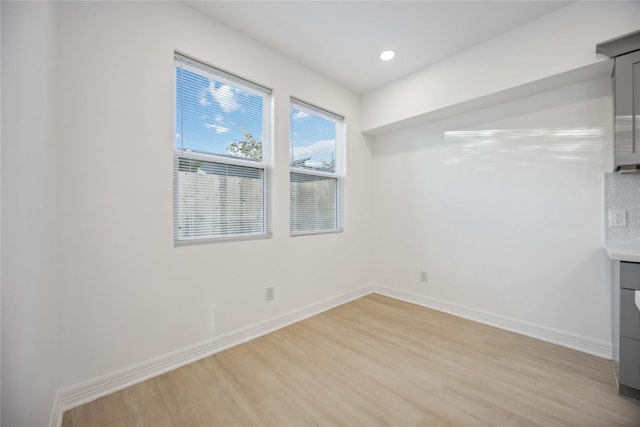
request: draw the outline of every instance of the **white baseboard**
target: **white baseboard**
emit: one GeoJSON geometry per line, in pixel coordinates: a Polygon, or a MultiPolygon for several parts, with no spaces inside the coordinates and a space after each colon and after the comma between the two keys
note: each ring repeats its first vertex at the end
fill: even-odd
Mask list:
{"type": "Polygon", "coordinates": [[[612,359],[612,343],[587,337],[556,329],[551,328],[517,319],[495,314],[481,310],[460,305],[429,297],[415,294],[397,289],[389,288],[378,285],[372,285],[373,292],[393,298],[451,314],[456,316],[503,329],[541,340],[573,349],[610,360],[612,359]]]}
{"type": "Polygon", "coordinates": [[[260,322],[210,340],[127,367],[60,390],[56,393],[49,427],[61,427],[64,411],[73,408],[180,367],[266,334],[371,293],[373,286],[368,285],[317,303],[312,304],[266,321],[260,322]]]}
{"type": "Polygon", "coordinates": [[[60,390],[55,393],[52,411],[49,423],[49,427],[61,427],[63,419],[63,414],[64,410],[61,405],[60,390]]]}

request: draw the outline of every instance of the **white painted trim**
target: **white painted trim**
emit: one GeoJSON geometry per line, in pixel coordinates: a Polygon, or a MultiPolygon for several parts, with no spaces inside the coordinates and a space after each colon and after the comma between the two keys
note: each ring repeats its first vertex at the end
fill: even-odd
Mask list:
{"type": "Polygon", "coordinates": [[[283,315],[275,317],[191,346],[118,370],[106,374],[59,390],[56,394],[50,421],[50,427],[60,427],[62,423],[63,413],[67,410],[89,402],[188,364],[261,336],[371,293],[374,285],[367,285],[346,293],[341,294],[318,303],[311,304],[283,315]]]}
{"type": "Polygon", "coordinates": [[[54,400],[50,419],[49,424],[50,427],[59,427],[62,425],[64,408],[63,410],[61,403],[60,390],[55,393],[54,400]]]}
{"type": "Polygon", "coordinates": [[[375,293],[440,311],[460,317],[548,342],[610,360],[612,359],[612,343],[599,340],[517,319],[488,312],[474,308],[468,307],[453,303],[396,289],[388,288],[375,284],[371,286],[375,293]]]}

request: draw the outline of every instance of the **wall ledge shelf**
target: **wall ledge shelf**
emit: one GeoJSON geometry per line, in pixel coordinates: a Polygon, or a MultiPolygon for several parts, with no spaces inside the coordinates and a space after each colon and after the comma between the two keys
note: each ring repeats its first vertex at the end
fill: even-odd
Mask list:
{"type": "Polygon", "coordinates": [[[471,99],[433,110],[408,118],[389,123],[382,126],[362,130],[363,135],[378,136],[409,128],[423,125],[457,115],[535,95],[612,74],[613,60],[605,59],[593,63],[561,73],[530,82],[507,89],[471,99]]]}

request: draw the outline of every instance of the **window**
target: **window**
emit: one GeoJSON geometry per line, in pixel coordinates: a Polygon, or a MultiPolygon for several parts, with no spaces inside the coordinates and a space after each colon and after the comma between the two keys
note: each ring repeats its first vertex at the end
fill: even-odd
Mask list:
{"type": "Polygon", "coordinates": [[[270,139],[269,122],[270,114],[271,90],[175,53],[176,81],[174,167],[174,240],[176,245],[227,239],[266,237],[270,235],[269,159],[270,139]]]}
{"type": "Polygon", "coordinates": [[[295,99],[291,99],[290,112],[290,197],[291,217],[290,230],[292,235],[342,231],[342,192],[343,172],[342,143],[344,118],[295,99]]]}

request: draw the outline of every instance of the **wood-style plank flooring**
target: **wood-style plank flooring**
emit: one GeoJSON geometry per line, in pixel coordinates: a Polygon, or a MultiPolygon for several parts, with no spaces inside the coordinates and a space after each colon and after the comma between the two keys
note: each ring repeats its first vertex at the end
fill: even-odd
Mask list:
{"type": "Polygon", "coordinates": [[[640,404],[617,395],[610,361],[414,305],[372,294],[254,340],[68,411],[64,414],[63,427],[118,426],[481,426],[640,426],[640,404]]]}

